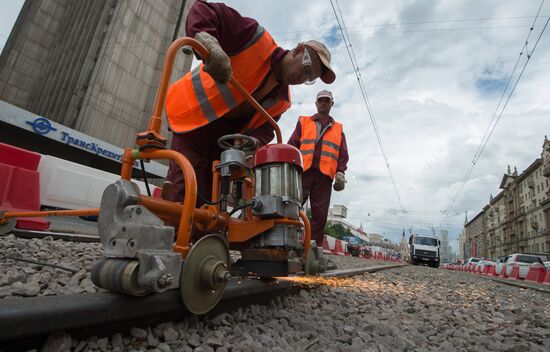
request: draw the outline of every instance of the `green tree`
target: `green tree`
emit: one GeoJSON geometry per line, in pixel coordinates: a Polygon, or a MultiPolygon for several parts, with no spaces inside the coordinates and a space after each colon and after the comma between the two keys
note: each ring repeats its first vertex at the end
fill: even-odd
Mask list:
{"type": "Polygon", "coordinates": [[[334,224],[330,225],[325,226],[325,234],[332,237],[339,239],[344,239],[345,236],[352,236],[351,232],[347,229],[341,224],[334,224]]]}

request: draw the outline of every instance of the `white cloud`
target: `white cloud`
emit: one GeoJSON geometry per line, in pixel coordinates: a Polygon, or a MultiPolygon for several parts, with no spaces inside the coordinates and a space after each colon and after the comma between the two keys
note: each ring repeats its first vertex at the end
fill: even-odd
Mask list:
{"type": "MultiPolygon", "coordinates": [[[[415,231],[431,231],[430,226],[437,227],[453,195],[459,187],[479,145],[518,56],[540,3],[515,0],[503,1],[395,1],[371,2],[346,0],[339,2],[375,115],[396,184],[407,214],[399,212],[399,206],[345,47],[339,33],[330,1],[263,1],[260,7],[256,1],[233,1],[227,2],[243,14],[255,18],[269,29],[281,46],[290,48],[298,41],[313,38],[325,40],[330,37],[329,43],[338,80],[332,85],[299,86],[292,88],[294,104],[281,123],[285,138],[289,136],[299,115],[315,113],[314,96],[318,90],[327,88],[333,91],[336,103],[331,115],[343,122],[350,150],[347,191],[333,194],[332,202],[349,206],[350,221],[358,224],[362,221],[367,231],[384,233],[393,240],[398,240],[403,228],[413,227],[415,231]]],[[[550,102],[547,97],[550,90],[550,47],[547,32],[533,56],[507,108],[473,172],[443,225],[449,230],[450,238],[454,240],[462,228],[465,210],[472,217],[487,203],[490,193],[497,194],[500,180],[508,164],[517,166],[520,172],[539,156],[544,134],[550,134],[550,102]]],[[[531,50],[547,16],[538,20],[529,41],[531,50]]],[[[550,4],[545,4],[540,15],[550,15],[550,4]]]]}
{"type": "MultiPolygon", "coordinates": [[[[348,205],[350,221],[358,225],[362,222],[367,231],[383,233],[392,240],[399,240],[403,228],[426,231],[438,226],[453,195],[459,187],[479,145],[523,45],[540,1],[415,0],[369,1],[347,0],[339,2],[389,160],[390,165],[406,214],[401,213],[380,149],[329,1],[263,0],[231,0],[225,2],[243,14],[256,19],[271,32],[280,46],[290,49],[299,41],[317,39],[325,41],[331,49],[337,80],[330,87],[320,82],[313,86],[292,87],[293,105],[281,122],[285,142],[291,133],[299,115],[315,113],[314,96],[320,89],[331,89],[337,101],[331,114],[344,125],[350,152],[347,187],[343,193],[333,193],[332,203],[348,205]]],[[[496,195],[501,177],[508,164],[524,170],[540,155],[543,136],[550,133],[550,48],[549,33],[545,33],[489,143],[443,225],[453,240],[461,230],[466,210],[470,219],[487,203],[490,194],[496,195]]],[[[550,2],[546,2],[529,41],[528,48],[532,48],[550,11],[550,2]]],[[[4,41],[17,15],[4,4],[0,8],[3,21],[9,28],[0,29],[4,41]]]]}

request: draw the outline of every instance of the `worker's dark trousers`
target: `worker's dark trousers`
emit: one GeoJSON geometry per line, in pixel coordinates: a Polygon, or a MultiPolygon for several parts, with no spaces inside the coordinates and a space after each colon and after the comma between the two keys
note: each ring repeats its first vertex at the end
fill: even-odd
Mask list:
{"type": "Polygon", "coordinates": [[[309,196],[312,214],[311,223],[311,239],[316,241],[318,246],[323,246],[324,230],[326,224],[330,202],[332,186],[332,182],[331,178],[323,174],[318,169],[308,169],[302,176],[303,198],[303,203],[304,205],[309,196]]]}
{"type": "MultiPolygon", "coordinates": [[[[221,149],[217,145],[217,139],[220,135],[227,134],[231,132],[219,127],[216,131],[209,134],[203,133],[199,130],[196,130],[183,135],[173,134],[171,149],[177,151],[186,156],[193,167],[196,176],[197,186],[197,196],[196,207],[200,207],[205,203],[202,198],[207,200],[211,200],[212,186],[212,162],[220,158],[221,149]]],[[[185,191],[185,186],[184,177],[182,171],[174,161],[170,161],[167,178],[172,184],[166,200],[182,203],[184,199],[185,191]]],[[[204,234],[193,226],[191,233],[191,242],[195,242],[204,234]]],[[[173,224],[177,234],[179,224],[173,224]]]]}

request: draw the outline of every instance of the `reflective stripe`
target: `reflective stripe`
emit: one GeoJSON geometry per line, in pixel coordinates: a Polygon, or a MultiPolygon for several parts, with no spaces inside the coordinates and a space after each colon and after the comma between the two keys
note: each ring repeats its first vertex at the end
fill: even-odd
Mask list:
{"type": "Polygon", "coordinates": [[[314,154],[314,150],[300,150],[303,156],[304,155],[314,154]]]}
{"type": "Polygon", "coordinates": [[[315,144],[316,142],[316,140],[312,139],[305,139],[301,141],[302,146],[304,144],[315,144]]]}
{"type": "Polygon", "coordinates": [[[225,103],[228,107],[229,109],[233,109],[234,107],[238,105],[238,104],[233,94],[229,88],[227,84],[223,84],[216,82],[215,82],[218,89],[225,103]]]}
{"type": "Polygon", "coordinates": [[[334,154],[330,152],[324,151],[322,151],[321,154],[323,156],[325,156],[333,159],[337,161],[338,161],[338,157],[334,154]]]}
{"type": "Polygon", "coordinates": [[[192,71],[192,83],[195,94],[196,97],[203,113],[209,122],[214,121],[217,117],[213,107],[209,101],[201,81],[200,74],[200,66],[192,71]]]}
{"type": "Polygon", "coordinates": [[[252,38],[249,41],[239,52],[251,46],[255,43],[261,38],[265,31],[264,27],[258,24],[256,32],[252,38]]]}
{"type": "Polygon", "coordinates": [[[322,139],[322,144],[329,146],[335,149],[335,150],[339,150],[340,146],[337,144],[329,141],[323,140],[322,139]]]}

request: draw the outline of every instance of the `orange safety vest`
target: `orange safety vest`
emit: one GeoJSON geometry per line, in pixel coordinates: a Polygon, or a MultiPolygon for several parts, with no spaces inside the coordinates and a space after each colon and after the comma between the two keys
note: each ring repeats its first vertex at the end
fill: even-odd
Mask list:
{"type": "Polygon", "coordinates": [[[316,146],[320,141],[321,145],[321,152],[319,164],[319,168],[322,173],[333,179],[336,175],[339,156],[339,151],[342,137],[343,125],[337,122],[329,124],[324,130],[321,130],[321,124],[311,118],[313,116],[300,116],[301,131],[300,150],[302,154],[304,171],[308,170],[312,165],[316,146]]]}
{"type": "MultiPolygon", "coordinates": [[[[273,117],[277,116],[283,113],[290,108],[291,104],[290,97],[290,88],[288,92],[289,101],[286,100],[280,97],[276,98],[268,98],[263,100],[260,104],[269,115],[273,117]]],[[[262,114],[258,112],[256,112],[251,119],[249,123],[245,126],[241,132],[243,134],[249,134],[257,128],[267,122],[262,114]]]]}
{"type": "MultiPolygon", "coordinates": [[[[170,129],[176,133],[182,133],[190,131],[205,125],[221,117],[244,101],[244,97],[230,84],[221,84],[215,81],[204,69],[202,62],[199,66],[171,85],[167,92],[166,103],[166,112],[170,129]]],[[[248,44],[238,53],[230,57],[234,78],[249,92],[254,92],[260,85],[270,71],[271,65],[271,56],[278,46],[268,32],[263,27],[258,26],[257,32],[248,44]]],[[[275,102],[267,112],[280,114],[290,107],[290,103],[278,98],[282,101],[275,102]]],[[[247,126],[256,128],[264,123],[255,115],[247,126]],[[252,121],[257,126],[251,126],[252,121]]]]}

